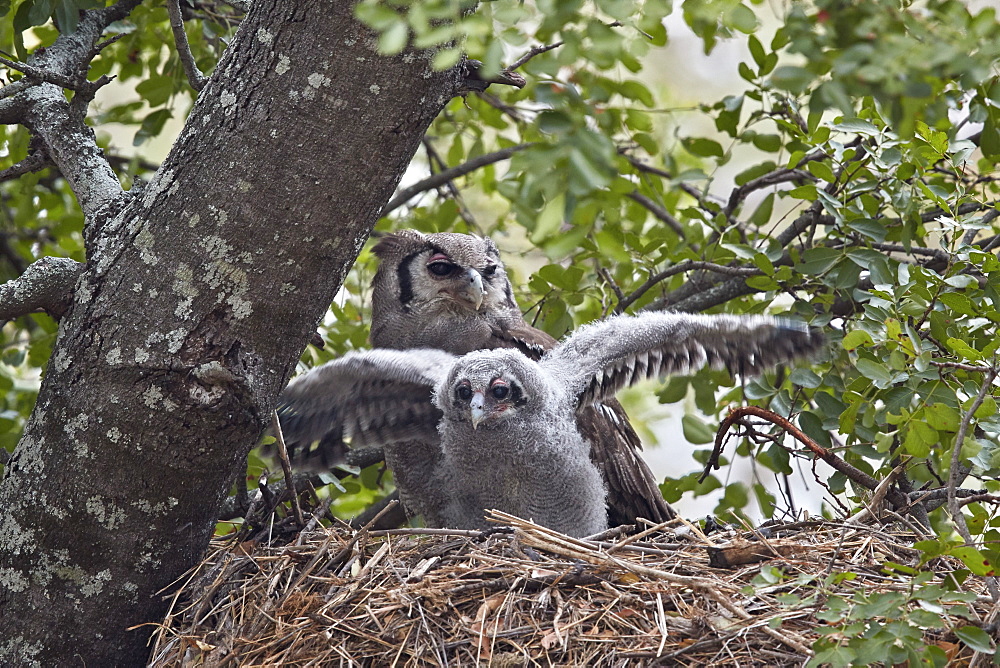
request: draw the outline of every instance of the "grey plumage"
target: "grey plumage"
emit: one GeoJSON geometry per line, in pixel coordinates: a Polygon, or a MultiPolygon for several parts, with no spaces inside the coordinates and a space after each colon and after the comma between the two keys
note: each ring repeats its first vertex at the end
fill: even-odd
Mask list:
{"type": "Polygon", "coordinates": [[[705,365],[753,375],[768,367],[814,351],[823,338],[802,325],[763,316],[710,316],[652,313],[634,317],[622,316],[581,328],[536,362],[510,349],[475,351],[458,358],[437,349],[377,350],[355,353],[317,368],[294,381],[283,395],[283,414],[294,416],[300,437],[334,430],[351,438],[356,444],[430,442],[436,431],[440,438],[441,459],[427,481],[446,492],[429,525],[485,529],[485,509],[497,508],[578,537],[607,527],[606,491],[600,472],[588,456],[590,444],[579,429],[579,413],[608,400],[620,389],[647,377],[692,371],[705,365]]]}
{"type": "MultiPolygon", "coordinates": [[[[491,239],[456,233],[423,234],[409,229],[385,236],[373,249],[381,262],[373,283],[371,342],[376,348],[437,348],[456,355],[484,349],[513,348],[536,361],[557,342],[545,332],[526,324],[517,303],[496,246],[491,239]]],[[[621,405],[612,398],[605,402],[592,405],[577,414],[577,428],[590,446],[590,457],[599,470],[607,488],[609,521],[614,525],[633,522],[640,516],[660,523],[676,516],[663,498],[654,476],[640,456],[641,443],[621,405]]],[[[385,453],[405,505],[431,523],[438,522],[437,512],[449,499],[427,482],[440,464],[442,453],[437,443],[410,443],[387,446],[385,453]]]]}

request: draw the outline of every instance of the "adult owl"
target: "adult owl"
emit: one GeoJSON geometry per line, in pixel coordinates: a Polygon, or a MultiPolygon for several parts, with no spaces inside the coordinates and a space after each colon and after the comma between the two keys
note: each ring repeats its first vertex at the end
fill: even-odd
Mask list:
{"type": "Polygon", "coordinates": [[[634,317],[621,316],[583,327],[535,361],[513,349],[479,350],[457,357],[437,349],[377,350],[353,353],[314,369],[290,384],[282,396],[283,412],[291,418],[296,438],[310,441],[332,431],[350,438],[355,445],[439,443],[442,461],[427,474],[434,485],[449,492],[430,525],[458,528],[486,529],[485,510],[497,508],[573,536],[591,535],[607,528],[606,489],[599,470],[588,456],[593,444],[580,429],[581,415],[611,400],[618,390],[647,377],[692,371],[706,364],[746,375],[811,352],[819,346],[823,337],[801,325],[765,316],[715,316],[649,313],[634,317]]]}
{"type": "MultiPolygon", "coordinates": [[[[373,282],[371,341],[375,348],[434,348],[458,355],[477,350],[513,348],[535,361],[556,344],[556,340],[543,331],[526,323],[518,306],[496,245],[488,238],[452,233],[424,234],[410,229],[384,236],[373,249],[381,262],[373,282]]],[[[660,523],[676,516],[662,496],[654,476],[639,454],[641,443],[621,405],[611,396],[607,401],[590,405],[576,414],[577,428],[591,448],[588,454],[603,478],[608,494],[608,513],[611,526],[634,522],[638,516],[660,523]]],[[[442,492],[426,482],[440,455],[435,443],[386,447],[386,459],[396,477],[403,503],[414,511],[426,514],[446,502],[442,492]]]]}

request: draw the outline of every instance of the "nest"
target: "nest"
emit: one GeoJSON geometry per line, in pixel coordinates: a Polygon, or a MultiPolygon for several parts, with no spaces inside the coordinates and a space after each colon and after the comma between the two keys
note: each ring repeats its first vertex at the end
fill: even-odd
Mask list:
{"type": "MultiPolygon", "coordinates": [[[[885,563],[918,566],[913,534],[856,524],[810,521],[750,531],[727,530],[708,536],[680,519],[626,536],[614,530],[594,539],[574,539],[501,512],[493,517],[509,527],[492,532],[413,529],[378,531],[308,527],[283,546],[215,540],[206,559],[187,575],[154,639],[152,666],[275,666],[339,665],[348,666],[637,666],[655,664],[754,666],[800,665],[813,655],[813,642],[839,630],[817,617],[830,597],[850,598],[857,592],[907,591],[912,581],[885,571],[885,563]],[[850,572],[856,575],[840,579],[830,575],[850,572]]],[[[942,648],[950,661],[966,665],[974,651],[957,641],[946,620],[943,629],[926,631],[922,641],[942,648]]],[[[978,594],[963,609],[982,620],[993,607],[980,580],[969,579],[962,586],[978,594]]],[[[937,560],[935,582],[942,582],[958,563],[937,560]]]]}

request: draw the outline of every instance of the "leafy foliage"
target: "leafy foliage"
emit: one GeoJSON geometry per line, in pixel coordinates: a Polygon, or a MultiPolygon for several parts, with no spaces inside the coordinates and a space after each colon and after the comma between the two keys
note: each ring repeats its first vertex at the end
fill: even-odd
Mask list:
{"type": "MultiPolygon", "coordinates": [[[[514,146],[512,158],[491,163],[385,214],[377,231],[406,227],[490,234],[502,242],[519,295],[536,324],[558,337],[578,324],[621,310],[672,308],[691,311],[786,314],[826,330],[831,349],[812,366],[738,385],[723,372],[707,371],[669,381],[656,392],[662,403],[688,402],[683,434],[692,444],[709,444],[724,408],[748,400],[788,418],[817,445],[878,482],[899,471],[894,488],[904,495],[963,481],[989,495],[1000,490],[1000,426],[995,395],[1000,294],[997,163],[1000,153],[997,20],[992,8],[973,13],[964,2],[787,3],[774,18],[760,4],[725,0],[686,0],[675,18],[666,0],[598,0],[466,3],[363,0],[355,14],[376,31],[379,50],[396,55],[409,45],[435,50],[434,66],[451,67],[466,54],[483,62],[483,74],[495,74],[524,53],[524,89],[502,88],[453,100],[426,136],[426,168],[436,172],[514,146]],[[744,44],[747,57],[735,65],[743,88],[693,105],[659,73],[669,36],[684,22],[709,53],[723,40],[744,44]]],[[[148,144],[185,115],[193,99],[172,41],[162,5],[140,5],[118,28],[124,36],[97,57],[87,77],[113,74],[136,93],[114,101],[99,98],[90,118],[126,184],[149,177],[148,144]],[[113,124],[129,128],[135,148],[123,150],[102,129],[113,124]]],[[[81,214],[64,179],[45,169],[0,183],[0,277],[8,281],[43,254],[82,258],[81,214]]],[[[759,475],[749,482],[687,472],[663,481],[666,498],[713,493],[719,512],[779,514],[778,502],[762,481],[792,475],[795,460],[813,457],[775,429],[743,425],[747,436],[719,462],[752,457],[759,475]]],[[[911,627],[939,623],[918,611],[879,626],[863,621],[870,606],[896,608],[903,594],[831,604],[828,619],[838,630],[818,647],[817,663],[940,662],[903,641],[911,627]]],[[[36,383],[56,329],[46,317],[28,316],[4,326],[0,372],[0,445],[11,451],[31,410],[36,383]]],[[[965,523],[976,545],[960,539],[939,495],[924,507],[935,536],[916,544],[928,560],[944,554],[960,559],[973,575],[992,575],[1000,566],[1000,524],[993,495],[965,504],[965,523]]],[[[302,363],[309,367],[367,343],[368,287],[375,260],[364,251],[323,327],[324,349],[307,348],[302,363]]],[[[96,6],[92,0],[18,0],[0,6],[14,21],[0,25],[2,48],[20,56],[74,29],[76,11],[96,6]]],[[[189,39],[199,67],[208,74],[238,23],[239,11],[209,1],[187,9],[189,39]]],[[[820,479],[829,492],[829,512],[867,500],[874,490],[839,470],[820,479]]],[[[26,129],[3,125],[0,136],[4,166],[18,163],[33,151],[26,129]]],[[[346,514],[389,489],[374,473],[362,477],[339,502],[346,514]]],[[[920,575],[908,596],[937,606],[961,601],[920,575]]],[[[975,628],[955,633],[969,645],[982,641],[975,628]]],[[[710,451],[698,450],[691,468],[700,470],[710,451]]]]}

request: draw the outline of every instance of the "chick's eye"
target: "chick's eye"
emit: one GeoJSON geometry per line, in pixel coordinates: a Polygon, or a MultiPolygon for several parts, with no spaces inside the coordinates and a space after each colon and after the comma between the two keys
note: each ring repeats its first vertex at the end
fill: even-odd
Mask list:
{"type": "Polygon", "coordinates": [[[509,396],[510,392],[510,388],[506,385],[500,384],[496,384],[491,388],[491,392],[493,396],[497,399],[503,400],[509,396]]]}
{"type": "Polygon", "coordinates": [[[435,261],[427,265],[428,270],[433,274],[440,277],[448,276],[454,272],[457,268],[457,266],[451,263],[443,261],[435,261]]]}
{"type": "Polygon", "coordinates": [[[497,269],[497,265],[489,265],[483,270],[482,274],[485,276],[491,276],[495,275],[497,269]]]}
{"type": "Polygon", "coordinates": [[[467,401],[471,399],[473,393],[470,386],[466,385],[460,385],[456,390],[456,394],[459,399],[463,401],[467,401]]]}

